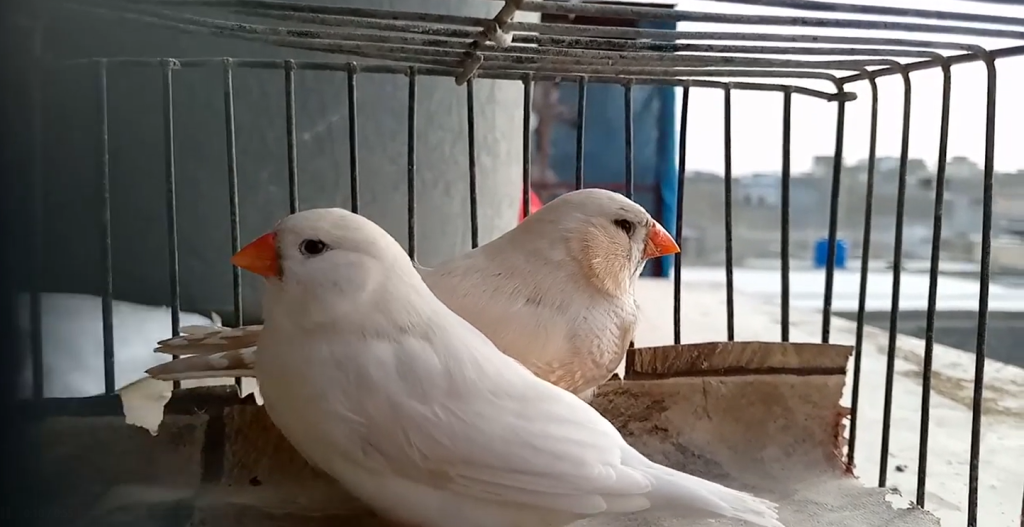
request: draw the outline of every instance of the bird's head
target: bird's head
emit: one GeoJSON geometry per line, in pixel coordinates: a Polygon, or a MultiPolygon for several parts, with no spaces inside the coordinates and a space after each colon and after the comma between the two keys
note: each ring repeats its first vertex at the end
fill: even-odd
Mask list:
{"type": "Polygon", "coordinates": [[[232,257],[231,262],[238,267],[266,278],[268,286],[267,293],[279,302],[283,298],[301,294],[307,304],[317,304],[322,311],[333,311],[336,305],[350,305],[363,299],[383,281],[392,280],[418,282],[419,278],[403,248],[387,232],[366,218],[342,209],[329,208],[307,210],[289,216],[280,221],[273,230],[251,242],[232,257]]]}
{"type": "Polygon", "coordinates": [[[567,193],[552,201],[524,221],[523,226],[530,229],[532,223],[542,230],[564,233],[570,256],[581,264],[584,271],[595,284],[613,294],[618,294],[629,287],[642,270],[646,261],[652,258],[678,253],[680,249],[669,233],[642,207],[618,193],[601,189],[585,189],[567,193]]]}

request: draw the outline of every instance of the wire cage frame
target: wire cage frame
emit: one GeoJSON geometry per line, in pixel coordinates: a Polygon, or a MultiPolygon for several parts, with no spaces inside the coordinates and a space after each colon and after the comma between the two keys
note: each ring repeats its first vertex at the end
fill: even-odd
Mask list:
{"type": "MultiPolygon", "coordinates": [[[[864,336],[879,107],[878,78],[900,76],[903,86],[903,100],[880,463],[877,485],[887,484],[899,311],[910,134],[912,72],[937,69],[942,73],[942,96],[922,373],[916,506],[926,506],[931,387],[953,67],[978,62],[986,68],[982,217],[967,513],[967,526],[978,526],[979,466],[991,276],[997,61],[1024,55],[1024,45],[989,50],[968,42],[926,39],[927,35],[1024,41],[1024,18],[931,10],[829,3],[815,0],[714,0],[721,3],[786,8],[803,12],[799,15],[741,15],[601,3],[507,0],[492,19],[263,0],[82,0],[64,5],[188,32],[219,35],[290,48],[384,61],[380,63],[328,60],[272,60],[224,58],[100,58],[81,61],[95,70],[100,113],[100,179],[105,280],[102,298],[103,356],[106,395],[74,402],[43,398],[41,302],[37,287],[29,296],[33,401],[45,413],[107,413],[121,410],[115,396],[113,319],[107,75],[114,68],[151,68],[161,76],[163,95],[165,201],[172,335],[179,335],[180,315],[175,150],[175,71],[192,68],[222,69],[232,252],[240,249],[233,74],[242,69],[278,70],[284,79],[289,210],[301,210],[296,128],[295,73],[301,70],[332,71],[347,78],[351,210],[361,210],[356,104],[360,75],[377,72],[407,77],[407,247],[416,258],[417,177],[415,124],[418,80],[422,77],[450,77],[466,94],[471,246],[480,245],[474,79],[499,79],[523,84],[523,211],[530,211],[533,82],[554,80],[575,83],[577,91],[574,186],[584,188],[585,100],[590,84],[617,84],[623,86],[625,167],[623,182],[626,197],[634,195],[633,88],[637,85],[668,85],[682,88],[675,226],[677,241],[681,243],[687,163],[686,134],[692,89],[721,90],[724,102],[724,215],[727,339],[735,340],[732,139],[732,92],[741,91],[778,92],[782,100],[781,281],[781,341],[790,341],[790,258],[792,107],[794,95],[835,103],[836,122],[827,233],[828,245],[820,333],[822,342],[830,342],[846,105],[857,98],[848,86],[864,81],[870,86],[870,132],[856,331],[847,462],[853,464],[857,453],[864,336]],[[802,28],[897,31],[922,35],[920,39],[787,33],[705,32],[512,21],[516,11],[560,15],[802,28]],[[182,8],[211,8],[277,22],[270,26],[184,14],[182,8]],[[795,78],[827,81],[835,88],[828,92],[791,83],[795,78]],[[879,19],[827,18],[828,14],[883,17],[879,19]]],[[[674,343],[682,342],[682,263],[674,259],[674,343]]],[[[235,320],[241,320],[242,299],[240,270],[232,269],[235,320]]],[[[43,215],[38,161],[32,179],[35,217],[43,215]]],[[[40,142],[39,99],[36,95],[31,135],[40,142]]],[[[38,235],[31,254],[40,255],[38,235]]],[[[1007,4],[1012,2],[989,0],[976,3],[1007,4]]]]}

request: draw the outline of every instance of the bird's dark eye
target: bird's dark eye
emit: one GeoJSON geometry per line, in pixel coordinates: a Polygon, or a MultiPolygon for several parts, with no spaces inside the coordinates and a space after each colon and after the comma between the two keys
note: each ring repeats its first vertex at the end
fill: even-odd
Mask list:
{"type": "Polygon", "coordinates": [[[624,232],[627,236],[631,236],[634,230],[634,224],[628,220],[622,219],[618,219],[614,221],[615,225],[624,232]]]}
{"type": "Polygon", "coordinates": [[[322,241],[314,239],[307,239],[302,241],[299,247],[301,253],[306,256],[316,256],[322,254],[328,250],[327,245],[322,241]]]}

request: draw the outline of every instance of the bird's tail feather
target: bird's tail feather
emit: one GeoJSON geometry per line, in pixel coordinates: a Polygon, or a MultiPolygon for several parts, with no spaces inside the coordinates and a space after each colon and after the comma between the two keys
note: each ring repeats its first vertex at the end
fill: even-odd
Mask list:
{"type": "Polygon", "coordinates": [[[262,325],[254,325],[235,328],[228,328],[216,326],[185,326],[180,329],[181,335],[173,337],[160,341],[154,351],[178,356],[210,354],[253,347],[257,342],[262,329],[262,325]]]}
{"type": "Polygon", "coordinates": [[[742,520],[764,527],[785,527],[778,519],[777,504],[767,500],[662,466],[644,459],[647,463],[642,470],[654,478],[655,482],[648,496],[653,509],[674,510],[684,513],[693,513],[695,509],[704,509],[723,516],[742,520]]]}
{"type": "Polygon", "coordinates": [[[166,362],[150,368],[145,372],[152,378],[165,381],[175,381],[230,377],[254,377],[255,348],[239,349],[210,354],[194,355],[182,357],[177,360],[166,362]]]}

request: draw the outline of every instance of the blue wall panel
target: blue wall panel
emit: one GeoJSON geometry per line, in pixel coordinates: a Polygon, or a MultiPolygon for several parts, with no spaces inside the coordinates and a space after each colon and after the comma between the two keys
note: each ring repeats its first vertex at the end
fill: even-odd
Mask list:
{"type": "MultiPolygon", "coordinates": [[[[633,128],[634,200],[643,206],[674,235],[675,231],[675,208],[678,179],[677,159],[678,137],[675,115],[676,87],[633,85],[633,128]]],[[[607,188],[624,192],[625,165],[625,137],[624,86],[615,84],[589,83],[587,89],[584,155],[584,186],[607,188]]],[[[574,181],[576,131],[571,124],[559,123],[553,127],[550,163],[552,169],[562,182],[570,184],[574,181]]],[[[560,86],[559,103],[567,109],[574,110],[577,104],[578,90],[576,82],[566,82],[560,86]]],[[[667,276],[673,264],[673,257],[666,257],[648,265],[645,274],[667,276]]],[[[657,29],[675,29],[672,22],[650,22],[642,26],[657,29]]]]}

